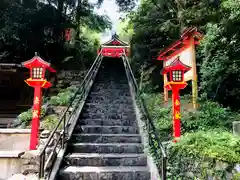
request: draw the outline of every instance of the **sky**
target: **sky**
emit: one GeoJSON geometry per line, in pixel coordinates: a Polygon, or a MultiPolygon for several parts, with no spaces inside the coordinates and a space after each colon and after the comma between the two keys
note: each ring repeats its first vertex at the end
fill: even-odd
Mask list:
{"type": "MultiPolygon", "coordinates": [[[[96,12],[101,15],[105,14],[109,16],[109,17],[112,22],[112,30],[108,30],[101,34],[101,43],[104,42],[105,42],[111,39],[112,34],[116,32],[116,29],[120,21],[119,19],[121,15],[118,11],[119,9],[116,3],[115,4],[115,0],[104,0],[104,1],[100,9],[95,9],[96,12]]],[[[94,0],[90,0],[93,1],[94,3],[94,0]]]]}

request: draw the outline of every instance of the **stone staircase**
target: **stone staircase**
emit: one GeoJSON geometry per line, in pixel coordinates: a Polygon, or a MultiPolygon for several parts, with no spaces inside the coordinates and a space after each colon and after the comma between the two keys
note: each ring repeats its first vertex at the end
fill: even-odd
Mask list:
{"type": "Polygon", "coordinates": [[[84,106],[83,111],[75,128],[66,152],[63,162],[56,179],[63,180],[150,180],[150,175],[147,163],[147,156],[143,153],[144,148],[141,142],[141,138],[136,120],[133,104],[123,64],[120,59],[104,59],[90,93],[84,106]]]}

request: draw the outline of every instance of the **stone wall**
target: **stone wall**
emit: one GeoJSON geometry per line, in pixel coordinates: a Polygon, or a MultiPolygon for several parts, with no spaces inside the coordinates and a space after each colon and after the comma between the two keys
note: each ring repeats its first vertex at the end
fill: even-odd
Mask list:
{"type": "Polygon", "coordinates": [[[5,180],[13,175],[17,173],[20,173],[21,169],[21,161],[17,154],[16,153],[16,157],[13,153],[14,152],[8,152],[8,154],[5,153],[5,157],[1,156],[4,154],[1,152],[0,153],[0,167],[1,171],[0,176],[0,180],[5,180]]]}
{"type": "Polygon", "coordinates": [[[81,81],[84,76],[85,71],[73,70],[64,70],[60,71],[57,75],[57,83],[56,87],[61,88],[67,87],[73,85],[78,85],[81,81]]]}
{"type": "Polygon", "coordinates": [[[0,173],[0,180],[5,180],[10,177],[14,174],[22,172],[21,171],[22,165],[20,156],[29,148],[30,134],[31,130],[29,129],[0,129],[0,142],[1,140],[0,149],[0,168],[2,173],[0,173]]]}
{"type": "Polygon", "coordinates": [[[20,151],[20,150],[24,151],[28,149],[29,145],[30,138],[30,134],[31,130],[29,129],[0,129],[0,151],[12,151],[16,150],[20,151]]]}
{"type": "Polygon", "coordinates": [[[233,124],[233,134],[237,136],[240,136],[240,121],[234,121],[233,124]]]}

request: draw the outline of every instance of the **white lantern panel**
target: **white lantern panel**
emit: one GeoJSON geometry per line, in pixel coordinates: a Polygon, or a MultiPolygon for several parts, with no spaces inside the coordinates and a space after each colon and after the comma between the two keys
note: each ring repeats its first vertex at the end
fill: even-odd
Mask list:
{"type": "Polygon", "coordinates": [[[33,68],[32,71],[32,78],[35,79],[41,79],[43,76],[43,68],[39,67],[40,68],[33,68]]]}

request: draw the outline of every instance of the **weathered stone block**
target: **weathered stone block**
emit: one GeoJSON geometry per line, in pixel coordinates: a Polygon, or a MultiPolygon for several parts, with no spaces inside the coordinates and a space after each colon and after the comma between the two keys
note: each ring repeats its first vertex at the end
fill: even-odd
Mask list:
{"type": "Polygon", "coordinates": [[[40,137],[41,139],[45,139],[48,138],[51,132],[49,130],[45,130],[41,133],[40,137]]]}
{"type": "Polygon", "coordinates": [[[26,176],[25,176],[22,174],[16,174],[11,177],[7,179],[9,180],[26,180],[26,176]]]}
{"type": "Polygon", "coordinates": [[[239,136],[240,136],[240,121],[234,121],[233,124],[233,134],[239,136]]]}
{"type": "Polygon", "coordinates": [[[39,150],[29,150],[31,151],[27,151],[21,156],[21,160],[22,166],[21,172],[25,174],[31,173],[35,173],[39,172],[39,164],[40,166],[39,161],[40,163],[39,154],[39,150]]]}

